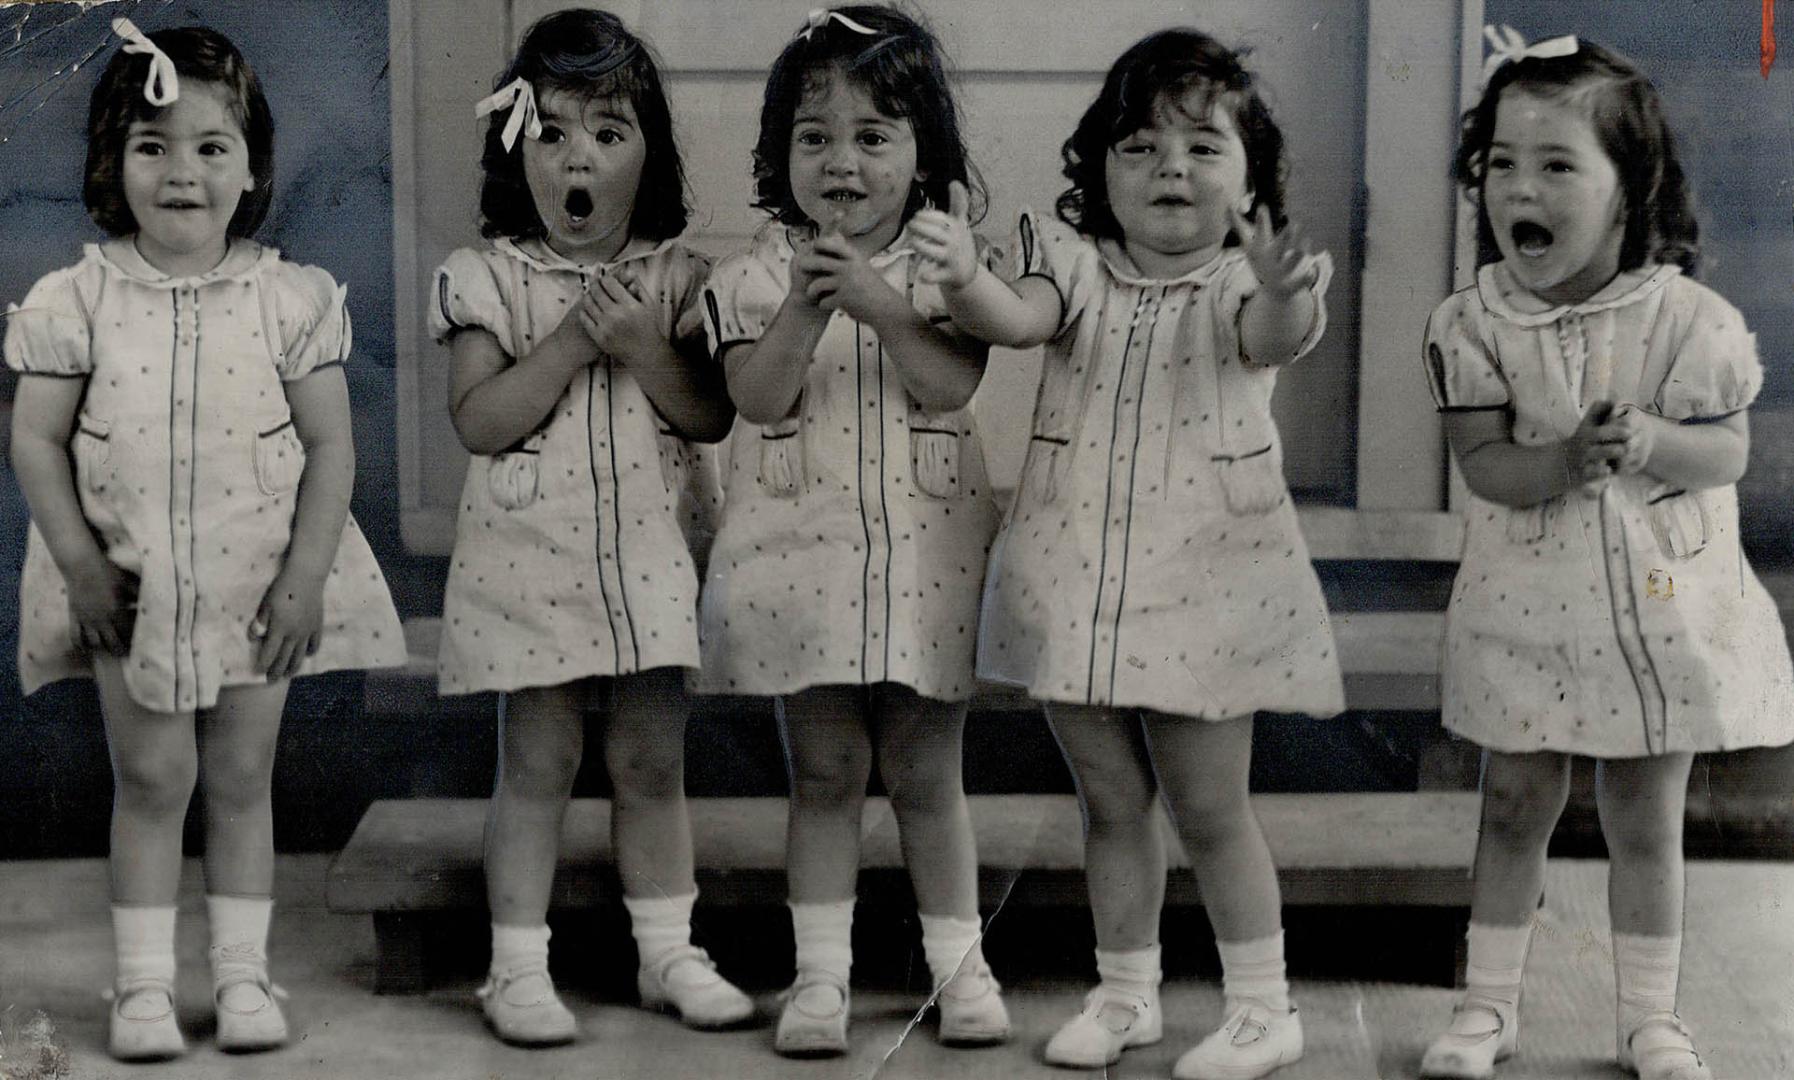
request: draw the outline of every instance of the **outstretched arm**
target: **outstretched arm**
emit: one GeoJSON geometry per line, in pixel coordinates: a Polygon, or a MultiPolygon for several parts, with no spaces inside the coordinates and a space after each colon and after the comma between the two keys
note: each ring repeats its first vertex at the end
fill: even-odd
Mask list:
{"type": "Polygon", "coordinates": [[[1240,318],[1240,340],[1244,360],[1256,367],[1278,367],[1294,360],[1318,317],[1317,301],[1311,289],[1314,279],[1299,228],[1291,224],[1279,233],[1273,226],[1268,208],[1261,205],[1254,221],[1250,222],[1237,212],[1230,210],[1233,228],[1240,237],[1247,258],[1261,286],[1244,304],[1240,318]]]}
{"type": "Polygon", "coordinates": [[[928,208],[917,213],[908,224],[914,241],[926,261],[919,279],[941,286],[944,301],[956,327],[988,343],[1023,349],[1047,340],[1057,329],[1061,314],[1058,290],[1041,278],[1025,277],[1012,286],[1002,281],[978,260],[969,221],[969,193],[957,180],[950,185],[950,208],[945,212],[928,208]]]}

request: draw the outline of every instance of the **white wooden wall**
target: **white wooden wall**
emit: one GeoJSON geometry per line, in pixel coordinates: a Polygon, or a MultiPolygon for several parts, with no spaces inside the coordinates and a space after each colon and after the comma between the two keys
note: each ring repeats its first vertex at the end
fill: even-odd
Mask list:
{"type": "MultiPolygon", "coordinates": [[[[1317,556],[1455,557],[1456,528],[1444,514],[1446,473],[1438,426],[1416,359],[1425,316],[1452,284],[1457,211],[1449,175],[1464,56],[1475,47],[1460,28],[1480,21],[1480,0],[1211,0],[1198,8],[1165,0],[1109,0],[1100,11],[1038,0],[914,0],[942,39],[958,71],[972,154],[992,193],[984,232],[1001,243],[1024,204],[1048,210],[1063,187],[1058,151],[1116,55],[1147,32],[1192,21],[1227,43],[1249,46],[1292,156],[1289,211],[1337,261],[1327,339],[1315,354],[1287,373],[1276,402],[1291,483],[1336,504],[1355,491],[1358,510],[1305,506],[1304,521],[1317,556]]],[[[426,337],[423,308],[429,273],[452,248],[476,242],[479,127],[471,114],[527,26],[563,0],[392,1],[393,145],[402,522],[406,545],[417,553],[446,554],[465,461],[446,417],[446,354],[426,337]]],[[[603,3],[651,42],[661,57],[697,210],[689,239],[719,256],[742,246],[764,218],[751,208],[750,160],[766,67],[802,21],[813,0],[607,0],[603,3]]],[[[1039,361],[1032,355],[998,352],[976,403],[995,481],[1005,485],[1019,469],[1039,361]]]]}

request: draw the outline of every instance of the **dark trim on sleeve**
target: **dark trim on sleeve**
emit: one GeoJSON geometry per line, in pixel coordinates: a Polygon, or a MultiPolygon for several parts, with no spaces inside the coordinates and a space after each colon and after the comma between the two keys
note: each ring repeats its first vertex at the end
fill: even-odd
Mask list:
{"type": "Polygon", "coordinates": [[[1439,406],[1437,410],[1440,414],[1485,412],[1510,409],[1511,401],[1494,405],[1472,406],[1439,406]]]}
{"type": "Polygon", "coordinates": [[[1699,425],[1720,423],[1749,410],[1747,406],[1727,412],[1708,416],[1698,416],[1683,418],[1675,422],[1683,425],[1699,425]]]}

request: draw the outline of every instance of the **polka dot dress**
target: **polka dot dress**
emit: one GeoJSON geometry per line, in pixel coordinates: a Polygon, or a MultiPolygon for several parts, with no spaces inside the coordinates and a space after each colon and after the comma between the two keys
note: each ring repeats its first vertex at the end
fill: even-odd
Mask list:
{"type": "MultiPolygon", "coordinates": [[[[86,379],[86,390],[71,441],[76,488],[84,515],[113,563],[138,579],[138,608],[123,677],[133,701],[156,712],[186,712],[215,706],[220,687],[266,681],[254,664],[257,647],[248,630],[264,595],[284,563],[305,459],[282,385],[348,358],[352,337],[342,289],[321,269],[281,261],[276,250],[234,240],[219,267],[199,276],[170,278],[139,257],[129,239],[87,248],[82,262],[39,280],[22,305],[9,310],[4,357],[21,373],[86,379]]],[[[406,652],[398,617],[368,543],[350,518],[325,585],[320,649],[301,666],[299,674],[403,664],[406,652]]],[[[26,693],[58,678],[91,675],[88,656],[72,642],[66,585],[35,525],[30,532],[21,582],[20,674],[26,693]]]]}
{"type": "MultiPolygon", "coordinates": [[[[1062,326],[1046,348],[1030,443],[1014,505],[992,554],[978,657],[980,676],[1024,685],[1035,699],[1151,710],[1221,720],[1267,710],[1328,716],[1343,709],[1341,679],[1323,598],[1282,476],[1280,441],[1269,410],[1276,370],[1251,368],[1241,355],[1237,328],[1240,309],[1257,285],[1242,254],[1231,250],[1185,277],[1162,281],[1141,275],[1116,243],[1093,243],[1058,222],[1022,216],[1016,272],[1050,280],[1062,298],[1062,326]]],[[[1317,318],[1301,350],[1312,348],[1325,326],[1319,305],[1331,267],[1324,254],[1315,258],[1317,318]]]]}
{"type": "MultiPolygon", "coordinates": [[[[714,468],[708,455],[673,432],[625,367],[603,357],[577,374],[538,430],[504,453],[473,456],[463,489],[443,606],[438,685],[444,695],[558,685],[586,676],[609,676],[697,663],[697,580],[692,543],[701,545],[716,511],[714,468]]],[[[571,314],[594,275],[610,275],[631,283],[658,308],[661,332],[675,342],[699,333],[696,301],[709,264],[679,244],[632,241],[613,263],[589,267],[569,262],[538,241],[500,240],[489,249],[454,251],[436,274],[430,326],[440,340],[471,327],[491,333],[510,356],[524,356],[571,314]]]]}
{"type": "MultiPolygon", "coordinates": [[[[1735,487],[1689,491],[1640,473],[1516,510],[1469,496],[1466,549],[1448,611],[1443,683],[1445,727],[1484,746],[1506,752],[1553,750],[1611,758],[1780,744],[1794,738],[1794,677],[1779,614],[1740,551],[1735,487]]],[[[1587,302],[1556,306],[1526,292],[1500,263],[1482,268],[1476,286],[1449,297],[1431,317],[1425,348],[1429,378],[1442,410],[1503,409],[1512,415],[1515,442],[1536,446],[1571,435],[1590,403],[1605,399],[1684,423],[1722,418],[1749,406],[1762,382],[1754,341],[1735,307],[1670,266],[1623,273],[1587,302]]]]}
{"type": "MultiPolygon", "coordinates": [[[[996,515],[978,439],[967,412],[927,413],[911,398],[873,330],[843,313],[834,314],[810,359],[799,405],[788,419],[762,427],[739,420],[732,436],[724,513],[704,589],[702,690],[776,696],[823,684],[901,683],[928,697],[955,702],[970,697],[980,591],[996,515]]],[[[706,294],[706,326],[714,353],[761,336],[787,294],[792,248],[783,226],[764,228],[750,251],[719,263],[706,294]]],[[[900,240],[870,262],[931,321],[946,320],[938,288],[915,283],[916,255],[900,240]]]]}

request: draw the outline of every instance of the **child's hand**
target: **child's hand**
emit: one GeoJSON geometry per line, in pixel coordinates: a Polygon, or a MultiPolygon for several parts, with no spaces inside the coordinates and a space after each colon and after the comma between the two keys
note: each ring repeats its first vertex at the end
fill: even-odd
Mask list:
{"type": "Polygon", "coordinates": [[[135,622],[138,580],[103,557],[95,560],[93,564],[70,575],[66,582],[70,609],[72,636],[76,645],[91,651],[103,651],[115,656],[125,655],[129,650],[135,622]]]}
{"type": "Polygon", "coordinates": [[[1649,461],[1655,445],[1656,431],[1649,416],[1631,405],[1623,405],[1614,410],[1609,421],[1598,429],[1597,434],[1613,457],[1613,468],[1616,473],[1629,475],[1641,472],[1649,461]]]}
{"type": "Polygon", "coordinates": [[[1564,441],[1565,461],[1570,477],[1574,482],[1585,486],[1598,485],[1612,476],[1623,453],[1623,444],[1609,440],[1606,435],[1615,410],[1611,401],[1597,401],[1590,406],[1576,430],[1564,441]]]}
{"type": "Polygon", "coordinates": [[[897,308],[907,309],[908,305],[859,251],[838,231],[830,231],[816,238],[807,252],[798,256],[793,263],[794,274],[800,271],[808,277],[807,294],[818,309],[829,312],[841,310],[858,320],[877,326],[897,308]]]}
{"type": "Polygon", "coordinates": [[[577,309],[583,329],[600,350],[625,365],[642,358],[659,356],[666,347],[666,338],[661,335],[656,313],[642,300],[639,284],[620,275],[600,275],[591,282],[577,309]]]}
{"type": "Polygon", "coordinates": [[[974,241],[969,222],[969,194],[963,182],[953,181],[950,185],[950,206],[946,212],[930,208],[917,211],[908,225],[915,246],[924,259],[918,272],[918,280],[952,289],[964,288],[974,277],[978,266],[974,241]]]}
{"type": "Polygon", "coordinates": [[[322,624],[322,584],[305,581],[283,571],[268,588],[249,627],[250,638],[260,640],[255,667],[265,673],[271,682],[294,675],[305,659],[317,651],[322,624]]]}
{"type": "Polygon", "coordinates": [[[1274,228],[1268,208],[1260,204],[1254,219],[1250,221],[1229,207],[1229,217],[1250,265],[1260,284],[1261,291],[1280,297],[1289,297],[1312,286],[1316,270],[1304,262],[1310,254],[1299,227],[1290,223],[1280,233],[1274,228]]]}

